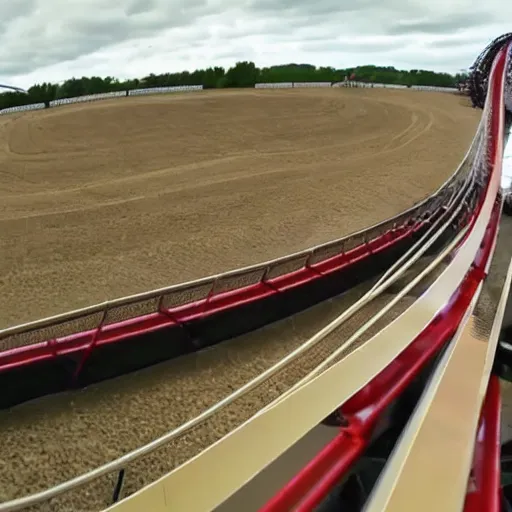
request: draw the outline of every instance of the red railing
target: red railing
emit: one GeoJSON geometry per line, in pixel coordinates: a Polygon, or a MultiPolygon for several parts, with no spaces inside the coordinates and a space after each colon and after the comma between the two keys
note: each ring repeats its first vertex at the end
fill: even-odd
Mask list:
{"type": "MultiPolygon", "coordinates": [[[[262,280],[256,284],[217,294],[211,293],[204,299],[173,308],[162,308],[157,312],[106,325],[102,323],[97,328],[62,337],[51,339],[40,343],[28,345],[0,352],[0,371],[84,350],[84,357],[88,357],[95,348],[106,344],[118,342],[169,327],[176,326],[255,302],[316,280],[332,273],[346,269],[368,256],[378,254],[417,232],[425,225],[426,220],[421,220],[411,226],[405,225],[392,230],[351,250],[325,260],[274,278],[262,280]]],[[[432,215],[430,219],[435,218],[442,209],[432,215]]]]}
{"type": "Polygon", "coordinates": [[[500,424],[501,402],[499,377],[491,376],[487,390],[476,440],[474,454],[472,471],[470,476],[464,509],[464,512],[501,512],[501,474],[500,459],[501,453],[500,424]]]}

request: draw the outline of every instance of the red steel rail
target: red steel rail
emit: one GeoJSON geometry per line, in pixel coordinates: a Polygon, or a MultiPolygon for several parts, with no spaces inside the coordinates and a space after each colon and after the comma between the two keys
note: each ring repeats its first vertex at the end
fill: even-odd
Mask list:
{"type": "Polygon", "coordinates": [[[500,435],[500,425],[501,401],[499,377],[491,376],[487,390],[476,440],[474,453],[473,466],[469,481],[465,504],[463,512],[501,512],[501,475],[500,458],[501,454],[500,435]]]}

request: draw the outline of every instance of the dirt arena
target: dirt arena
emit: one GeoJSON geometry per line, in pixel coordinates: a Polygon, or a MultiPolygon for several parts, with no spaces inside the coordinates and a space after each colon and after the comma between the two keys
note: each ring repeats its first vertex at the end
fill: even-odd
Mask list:
{"type": "Polygon", "coordinates": [[[479,112],[467,107],[457,95],[409,91],[346,89],[308,89],[304,90],[273,90],[220,91],[121,99],[0,117],[0,328],[162,286],[283,255],[354,231],[404,210],[438,187],[452,172],[464,154],[475,131],[479,112]]]}

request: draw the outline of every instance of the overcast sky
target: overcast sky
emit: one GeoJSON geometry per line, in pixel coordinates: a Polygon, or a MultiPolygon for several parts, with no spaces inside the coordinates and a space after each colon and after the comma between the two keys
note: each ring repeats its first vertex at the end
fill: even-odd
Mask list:
{"type": "Polygon", "coordinates": [[[469,66],[482,48],[493,38],[512,29],[512,0],[467,1],[463,0],[8,0],[0,0],[0,82],[25,87],[41,81],[60,81],[73,76],[108,75],[124,78],[217,65],[228,67],[238,60],[254,60],[258,66],[294,62],[345,67],[367,64],[392,65],[402,68],[422,68],[456,72],[469,66]]]}

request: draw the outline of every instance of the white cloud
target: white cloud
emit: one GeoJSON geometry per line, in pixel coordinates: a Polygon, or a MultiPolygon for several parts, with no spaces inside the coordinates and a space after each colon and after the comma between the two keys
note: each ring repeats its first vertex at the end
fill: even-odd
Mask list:
{"type": "Polygon", "coordinates": [[[253,60],[260,66],[292,62],[302,62],[340,67],[368,64],[391,65],[408,68],[427,68],[452,72],[469,66],[481,49],[492,39],[510,29],[503,21],[512,18],[512,3],[507,0],[488,0],[471,9],[466,1],[424,0],[314,0],[160,0],[17,0],[3,3],[0,21],[0,81],[25,87],[40,81],[60,81],[72,76],[93,75],[112,75],[122,78],[215,65],[230,66],[237,60],[253,60]]]}

